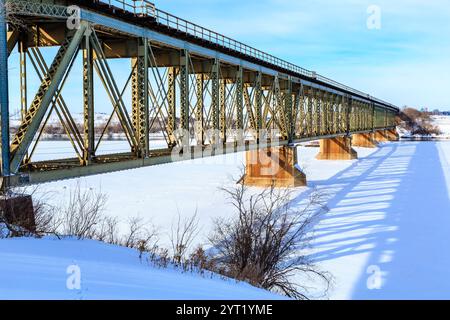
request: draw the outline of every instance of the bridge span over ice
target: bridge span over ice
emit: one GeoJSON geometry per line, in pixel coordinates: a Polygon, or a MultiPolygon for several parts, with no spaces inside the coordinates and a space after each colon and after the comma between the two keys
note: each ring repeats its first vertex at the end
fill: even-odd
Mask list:
{"type": "Polygon", "coordinates": [[[0,18],[0,86],[2,153],[1,176],[7,186],[30,184],[141,167],[181,160],[248,150],[246,183],[263,184],[275,180],[284,185],[306,184],[305,176],[294,168],[296,143],[321,139],[321,150],[318,157],[322,159],[349,159],[357,157],[351,145],[373,147],[379,140],[396,139],[395,124],[396,106],[210,30],[160,10],[148,1],[100,0],[44,0],[0,0],[2,7],[0,18]],[[75,158],[34,161],[33,156],[48,120],[52,116],[57,117],[73,147],[75,158]],[[104,140],[109,122],[98,133],[94,115],[95,105],[109,103],[111,116],[117,118],[129,145],[128,152],[98,155],[97,150],[104,140]],[[20,97],[21,121],[17,129],[10,133],[8,95],[8,59],[20,59],[20,91],[12,93],[20,97]],[[83,103],[78,106],[65,99],[64,88],[69,86],[76,59],[81,59],[83,103]],[[129,75],[124,87],[120,86],[110,64],[113,59],[129,59],[129,75]],[[279,159],[281,170],[270,177],[263,175],[264,165],[257,160],[269,156],[279,159]],[[150,132],[162,131],[167,147],[155,149],[150,132]],[[41,80],[38,90],[31,93],[27,85],[31,72],[41,80]],[[51,62],[41,52],[49,46],[59,48],[51,62]],[[94,100],[95,90],[105,90],[110,101],[94,100]],[[84,114],[82,126],[74,121],[73,114],[77,109],[84,114]],[[131,102],[124,98],[124,92],[131,89],[131,102]],[[17,48],[19,55],[9,55],[17,48]]]}

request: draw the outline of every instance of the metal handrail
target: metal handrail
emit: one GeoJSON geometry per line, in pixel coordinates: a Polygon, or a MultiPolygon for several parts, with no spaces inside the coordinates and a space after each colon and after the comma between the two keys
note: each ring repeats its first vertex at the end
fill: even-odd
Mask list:
{"type": "Polygon", "coordinates": [[[398,109],[397,107],[391,104],[355,89],[323,76],[314,72],[298,66],[240,42],[218,33],[156,8],[154,4],[147,0],[96,0],[110,5],[108,6],[120,8],[141,17],[153,17],[157,23],[168,28],[172,28],[178,31],[197,38],[257,59],[297,74],[331,85],[335,87],[358,95],[388,106],[398,109]]]}

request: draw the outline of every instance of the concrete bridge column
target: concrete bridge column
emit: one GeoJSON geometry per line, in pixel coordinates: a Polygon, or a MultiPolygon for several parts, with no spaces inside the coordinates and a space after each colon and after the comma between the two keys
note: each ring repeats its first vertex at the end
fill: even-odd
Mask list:
{"type": "Polygon", "coordinates": [[[353,134],[351,144],[356,147],[373,148],[377,147],[377,143],[375,139],[375,134],[371,132],[367,133],[363,133],[353,134]]]}
{"type": "Polygon", "coordinates": [[[316,159],[321,160],[348,160],[357,159],[357,153],[352,147],[351,141],[352,141],[351,137],[345,136],[344,137],[340,137],[325,139],[320,139],[320,151],[316,158],[316,159]]]}
{"type": "Polygon", "coordinates": [[[273,185],[276,187],[293,187],[306,186],[307,183],[305,174],[296,166],[297,160],[296,147],[283,146],[281,147],[272,147],[258,150],[246,151],[246,172],[243,178],[243,183],[248,186],[269,187],[273,185]]]}
{"type": "Polygon", "coordinates": [[[385,131],[386,130],[376,130],[374,134],[375,134],[375,138],[376,142],[385,142],[389,141],[388,137],[385,131]]]}
{"type": "Polygon", "coordinates": [[[393,129],[389,129],[385,130],[385,134],[388,140],[391,141],[397,141],[399,140],[399,136],[395,128],[393,129]]]}

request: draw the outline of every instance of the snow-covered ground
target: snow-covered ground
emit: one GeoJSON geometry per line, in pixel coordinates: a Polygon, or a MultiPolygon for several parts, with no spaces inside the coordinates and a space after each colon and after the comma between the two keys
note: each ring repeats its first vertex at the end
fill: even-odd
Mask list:
{"type": "MultiPolygon", "coordinates": [[[[326,192],[329,210],[314,228],[315,239],[311,250],[307,252],[320,269],[333,274],[333,285],[326,298],[337,299],[384,298],[450,298],[450,251],[446,249],[450,240],[450,141],[384,143],[375,149],[355,148],[360,159],[351,161],[320,161],[315,159],[318,148],[298,147],[299,164],[307,174],[308,188],[295,188],[293,206],[302,203],[312,187],[326,192]]],[[[134,251],[90,242],[70,241],[16,239],[0,241],[0,266],[5,272],[0,272],[0,297],[122,298],[273,298],[270,294],[246,285],[202,278],[197,275],[181,275],[173,270],[153,269],[140,263],[134,251]],[[67,291],[62,280],[66,275],[62,267],[72,262],[85,265],[84,282],[89,285],[79,292],[67,291]],[[152,280],[156,278],[171,284],[167,290],[152,280]],[[117,277],[125,270],[133,271],[124,277],[117,277]]],[[[162,245],[167,245],[171,226],[179,215],[190,216],[197,212],[201,230],[194,245],[205,245],[212,228],[214,218],[231,216],[235,214],[220,188],[234,185],[235,178],[239,177],[244,160],[244,153],[239,153],[94,176],[45,184],[38,190],[57,205],[63,204],[77,183],[86,188],[101,189],[108,197],[106,214],[119,217],[123,223],[131,216],[138,216],[158,227],[162,245]]],[[[71,148],[69,141],[42,141],[35,154],[35,160],[70,156],[71,148]]],[[[105,141],[99,149],[100,153],[127,151],[126,141],[105,141]]],[[[443,136],[450,137],[450,116],[433,116],[433,122],[443,130],[443,136]]],[[[313,297],[323,298],[321,283],[305,283],[313,288],[308,292],[313,297]]],[[[152,140],[152,147],[161,147],[162,141],[152,140]]]]}
{"type": "Polygon", "coordinates": [[[386,144],[340,171],[329,179],[315,182],[322,188],[333,193],[328,203],[331,209],[315,228],[316,236],[312,256],[322,269],[330,271],[335,277],[335,287],[331,294],[331,298],[346,299],[395,299],[450,298],[450,252],[445,249],[450,239],[450,142],[400,142],[386,144]]]}
{"type": "Polygon", "coordinates": [[[450,138],[450,116],[432,116],[431,119],[432,117],[433,124],[439,127],[442,133],[441,132],[441,136],[448,138],[450,138]]]}
{"type": "MultiPolygon", "coordinates": [[[[334,279],[334,284],[327,297],[333,299],[384,298],[450,298],[450,251],[446,249],[450,240],[450,141],[418,142],[404,141],[395,143],[386,143],[375,149],[356,148],[360,160],[344,161],[321,161],[314,159],[319,149],[302,147],[298,148],[299,162],[307,174],[309,187],[296,189],[293,205],[303,201],[310,188],[315,187],[327,193],[329,211],[314,228],[316,238],[309,253],[320,269],[330,272],[334,279]]],[[[234,212],[218,187],[235,185],[231,177],[237,177],[244,160],[242,153],[163,165],[84,178],[80,179],[82,186],[102,189],[109,197],[107,210],[108,214],[119,217],[124,221],[131,216],[141,216],[159,227],[162,242],[167,241],[171,226],[179,211],[184,216],[191,216],[196,210],[200,221],[201,231],[195,244],[205,244],[207,235],[211,232],[212,218],[232,216],[234,212]]],[[[53,192],[54,202],[63,202],[70,189],[75,187],[76,179],[45,184],[42,188],[43,192],[53,192]]],[[[322,289],[318,283],[308,284],[320,287],[310,290],[312,297],[321,297],[322,289]]],[[[25,254],[22,261],[26,264],[25,254]]]]}
{"type": "Polygon", "coordinates": [[[0,240],[0,299],[184,299],[282,299],[282,297],[244,283],[228,279],[224,280],[208,275],[203,276],[195,273],[183,273],[172,268],[162,269],[151,266],[144,259],[140,260],[138,251],[130,249],[86,240],[82,241],[73,239],[59,240],[52,238],[37,239],[25,238],[0,240]]]}

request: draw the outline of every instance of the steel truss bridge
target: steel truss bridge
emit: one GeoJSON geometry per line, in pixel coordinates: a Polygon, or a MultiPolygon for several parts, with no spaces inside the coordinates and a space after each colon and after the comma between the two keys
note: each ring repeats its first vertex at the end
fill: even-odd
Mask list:
{"type": "Polygon", "coordinates": [[[276,140],[281,146],[305,141],[330,138],[394,128],[398,108],[391,104],[280,59],[222,35],[157,9],[147,1],[102,0],[84,1],[44,0],[0,0],[0,4],[5,6],[0,17],[0,86],[2,153],[2,179],[10,186],[42,182],[140,167],[180,160],[254,149],[270,145],[276,140]],[[101,134],[96,134],[94,111],[100,102],[94,100],[94,90],[106,90],[111,108],[111,117],[117,117],[129,144],[129,152],[97,155],[97,149],[105,139],[106,126],[101,134]],[[74,149],[76,157],[62,160],[33,161],[34,152],[50,116],[57,116],[74,149]],[[8,57],[17,46],[20,60],[20,92],[13,93],[20,97],[21,121],[17,131],[9,134],[8,78],[7,69],[8,57]],[[64,90],[76,60],[82,58],[83,105],[78,107],[84,114],[82,128],[75,122],[72,111],[77,108],[64,99],[64,90]],[[119,87],[110,65],[113,59],[130,59],[129,76],[124,87],[119,87]],[[149,134],[155,127],[162,128],[168,148],[154,149],[149,134]],[[27,81],[32,71],[42,81],[34,96],[27,96],[27,81]],[[51,64],[46,62],[41,50],[50,46],[59,48],[51,64]],[[132,92],[131,102],[124,99],[124,93],[129,86],[132,92]],[[183,156],[173,158],[174,151],[183,156]],[[99,81],[94,81],[94,73],[99,81]]]}

